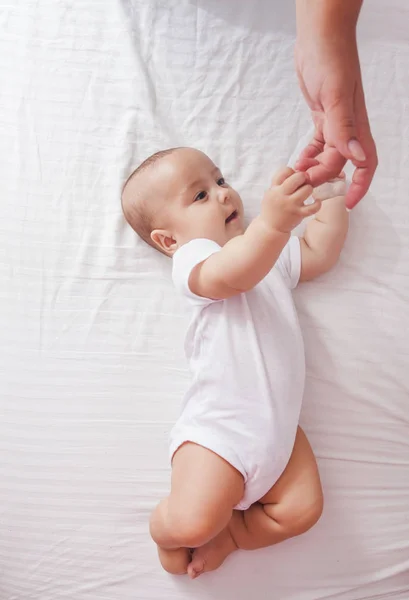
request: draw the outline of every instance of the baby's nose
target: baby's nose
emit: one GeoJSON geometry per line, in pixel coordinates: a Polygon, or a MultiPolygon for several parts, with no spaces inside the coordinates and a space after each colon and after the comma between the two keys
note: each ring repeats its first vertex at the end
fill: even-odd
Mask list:
{"type": "Polygon", "coordinates": [[[228,188],[220,188],[218,195],[218,199],[220,203],[224,204],[225,203],[229,200],[229,192],[228,188]]]}

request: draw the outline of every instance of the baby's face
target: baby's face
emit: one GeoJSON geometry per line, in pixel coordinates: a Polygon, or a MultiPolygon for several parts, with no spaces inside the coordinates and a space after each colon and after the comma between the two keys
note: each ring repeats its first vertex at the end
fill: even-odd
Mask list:
{"type": "Polygon", "coordinates": [[[243,207],[239,194],[228,185],[218,167],[202,152],[189,148],[181,148],[163,159],[155,171],[154,193],[165,199],[161,209],[157,214],[160,219],[163,229],[153,231],[151,238],[170,256],[182,245],[196,238],[205,238],[213,240],[222,246],[232,238],[244,232],[243,207]]]}

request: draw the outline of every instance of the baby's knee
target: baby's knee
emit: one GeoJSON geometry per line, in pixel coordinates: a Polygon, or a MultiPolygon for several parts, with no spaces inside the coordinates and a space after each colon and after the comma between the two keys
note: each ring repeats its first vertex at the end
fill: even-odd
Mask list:
{"type": "Polygon", "coordinates": [[[199,512],[195,512],[189,509],[185,510],[180,508],[169,511],[169,525],[172,531],[172,536],[177,544],[181,547],[190,548],[196,548],[202,546],[214,537],[214,526],[209,519],[199,512]]]}
{"type": "Polygon", "coordinates": [[[298,515],[298,519],[295,519],[294,526],[295,531],[294,535],[299,535],[306,532],[316,524],[320,518],[322,514],[323,510],[323,497],[320,493],[312,502],[301,507],[298,515]]]}
{"type": "Polygon", "coordinates": [[[280,506],[280,515],[277,520],[285,534],[286,538],[294,537],[303,534],[315,525],[321,517],[323,510],[323,496],[320,488],[314,495],[307,498],[300,497],[296,502],[292,502],[287,505],[285,503],[280,506]]]}

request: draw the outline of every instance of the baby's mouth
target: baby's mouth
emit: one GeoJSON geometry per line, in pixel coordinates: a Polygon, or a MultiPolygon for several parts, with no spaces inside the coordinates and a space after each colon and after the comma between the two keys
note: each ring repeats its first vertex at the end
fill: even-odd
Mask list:
{"type": "Polygon", "coordinates": [[[237,217],[238,217],[238,211],[236,210],[234,210],[225,221],[226,224],[230,223],[233,220],[237,217]]]}

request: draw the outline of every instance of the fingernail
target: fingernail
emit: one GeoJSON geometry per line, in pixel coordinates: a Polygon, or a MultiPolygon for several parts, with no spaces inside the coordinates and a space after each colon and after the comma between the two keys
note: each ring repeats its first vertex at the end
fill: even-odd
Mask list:
{"type": "Polygon", "coordinates": [[[355,160],[360,161],[364,161],[366,160],[366,156],[362,147],[358,140],[354,139],[353,139],[348,142],[348,148],[352,155],[355,160]]]}

